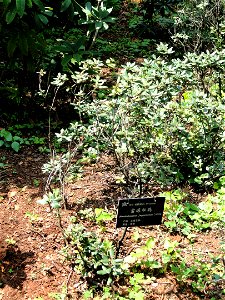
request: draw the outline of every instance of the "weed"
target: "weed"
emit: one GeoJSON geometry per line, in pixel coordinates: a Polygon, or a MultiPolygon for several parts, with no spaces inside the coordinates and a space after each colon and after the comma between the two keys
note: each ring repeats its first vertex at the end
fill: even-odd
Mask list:
{"type": "Polygon", "coordinates": [[[10,245],[14,246],[16,243],[16,241],[11,237],[12,238],[8,237],[6,240],[5,238],[5,242],[9,245],[10,245]]]}

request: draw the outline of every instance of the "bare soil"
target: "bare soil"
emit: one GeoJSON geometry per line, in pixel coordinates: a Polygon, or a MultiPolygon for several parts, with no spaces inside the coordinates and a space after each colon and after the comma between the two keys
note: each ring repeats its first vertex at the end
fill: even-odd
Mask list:
{"type": "MultiPolygon", "coordinates": [[[[85,286],[82,280],[63,259],[60,251],[64,244],[63,238],[56,219],[49,209],[36,202],[43,196],[46,180],[41,170],[42,164],[48,161],[48,155],[39,153],[35,149],[31,148],[17,154],[1,149],[0,153],[1,157],[5,157],[6,168],[0,172],[0,300],[7,300],[38,299],[66,299],[54,297],[55,293],[61,293],[64,285],[68,290],[67,299],[81,299],[81,293],[85,286]]],[[[62,218],[65,226],[69,216],[75,215],[78,208],[101,207],[116,210],[118,197],[121,197],[121,191],[114,183],[114,173],[115,163],[105,155],[97,164],[85,166],[82,178],[69,184],[68,189],[69,202],[71,209],[64,211],[62,218]]],[[[194,251],[206,256],[206,260],[209,254],[219,254],[220,248],[220,242],[224,241],[224,233],[218,230],[198,234],[196,241],[191,247],[189,241],[182,236],[168,234],[163,225],[129,229],[121,253],[121,257],[129,253],[151,236],[157,239],[159,247],[163,246],[161,242],[167,237],[179,242],[183,250],[182,254],[191,260],[194,251]],[[135,230],[139,232],[140,240],[136,246],[131,236],[135,230]]],[[[194,294],[189,288],[179,284],[173,276],[168,272],[167,276],[163,275],[147,287],[146,299],[153,300],[169,300],[212,299],[206,294],[201,297],[194,294]]],[[[109,223],[105,235],[112,239],[120,239],[123,229],[115,229],[115,223],[109,223]]],[[[90,226],[89,230],[95,230],[90,226]]],[[[84,223],[87,228],[88,223],[84,223]]]]}

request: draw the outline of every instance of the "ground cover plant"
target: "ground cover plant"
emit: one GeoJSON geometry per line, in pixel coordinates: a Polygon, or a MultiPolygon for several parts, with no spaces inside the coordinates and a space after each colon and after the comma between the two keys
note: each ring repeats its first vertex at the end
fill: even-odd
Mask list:
{"type": "Polygon", "coordinates": [[[224,238],[225,210],[225,120],[224,81],[225,51],[223,45],[224,1],[153,1],[133,2],[113,0],[81,3],[73,0],[61,1],[59,6],[35,0],[29,1],[0,1],[1,25],[4,53],[1,66],[3,83],[1,87],[3,103],[8,103],[3,111],[0,132],[0,225],[0,299],[165,299],[190,299],[221,300],[225,298],[225,242],[224,238]],[[115,229],[118,198],[150,197],[165,196],[165,206],[162,225],[115,229]],[[24,109],[20,120],[20,111],[14,114],[9,108],[13,106],[24,109]],[[36,121],[38,112],[42,112],[43,124],[36,121]],[[35,103],[34,109],[28,110],[31,103],[35,103]],[[5,69],[3,62],[9,62],[5,69]]]}

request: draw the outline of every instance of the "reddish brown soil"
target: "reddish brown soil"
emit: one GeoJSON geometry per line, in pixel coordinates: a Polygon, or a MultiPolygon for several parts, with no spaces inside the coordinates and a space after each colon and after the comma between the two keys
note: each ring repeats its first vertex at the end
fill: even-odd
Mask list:
{"type": "MultiPolygon", "coordinates": [[[[55,299],[52,293],[61,293],[63,286],[68,288],[68,297],[59,299],[81,299],[81,292],[85,285],[63,260],[60,250],[64,244],[62,236],[57,224],[57,220],[47,208],[38,204],[37,200],[43,196],[46,178],[42,174],[41,167],[48,159],[47,155],[41,154],[32,149],[17,154],[1,150],[0,155],[5,157],[5,162],[9,166],[0,173],[0,296],[0,300],[7,300],[38,299],[55,299]]],[[[73,208],[62,213],[63,224],[67,222],[68,216],[74,215],[78,207],[101,207],[111,209],[116,209],[117,199],[121,195],[119,188],[115,185],[113,175],[114,163],[104,156],[97,164],[84,167],[83,178],[70,183],[68,189],[69,203],[73,208]]],[[[157,279],[155,283],[145,288],[148,292],[146,299],[168,300],[211,299],[206,296],[201,299],[187,289],[179,285],[173,276],[169,274],[157,279]]],[[[182,248],[182,255],[193,258],[192,251],[196,250],[207,257],[208,253],[219,253],[219,244],[223,238],[222,232],[217,231],[211,232],[200,234],[191,248],[189,242],[181,236],[170,236],[170,238],[179,242],[182,248]]],[[[131,233],[138,229],[140,236],[139,247],[149,236],[153,236],[157,239],[158,247],[162,247],[162,241],[169,235],[163,226],[150,227],[129,229],[121,255],[125,255],[135,249],[136,245],[132,239],[131,233]]],[[[115,230],[115,224],[111,223],[108,227],[105,234],[114,239],[119,239],[122,233],[122,229],[115,230]]]]}

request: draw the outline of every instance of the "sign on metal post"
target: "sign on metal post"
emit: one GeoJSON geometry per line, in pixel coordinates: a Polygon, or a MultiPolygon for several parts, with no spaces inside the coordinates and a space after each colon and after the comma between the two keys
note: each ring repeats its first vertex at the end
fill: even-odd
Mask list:
{"type": "Polygon", "coordinates": [[[161,224],[164,207],[165,199],[164,197],[154,197],[150,198],[139,198],[123,199],[119,200],[118,205],[116,228],[123,227],[145,226],[150,225],[157,225],[161,224]]]}

